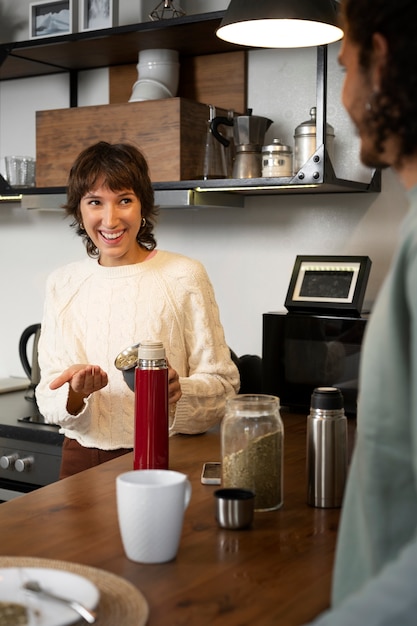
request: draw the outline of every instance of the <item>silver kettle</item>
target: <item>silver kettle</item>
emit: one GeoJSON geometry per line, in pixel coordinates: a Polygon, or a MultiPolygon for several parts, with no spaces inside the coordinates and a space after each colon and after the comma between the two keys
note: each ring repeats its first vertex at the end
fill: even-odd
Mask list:
{"type": "Polygon", "coordinates": [[[41,324],[40,323],[29,326],[25,329],[22,334],[19,341],[19,354],[21,363],[24,370],[30,381],[30,388],[29,393],[26,397],[29,399],[34,399],[34,390],[40,380],[40,370],[38,360],[38,346],[41,330],[41,324]],[[32,359],[30,364],[28,357],[27,350],[28,342],[33,335],[32,359]]]}

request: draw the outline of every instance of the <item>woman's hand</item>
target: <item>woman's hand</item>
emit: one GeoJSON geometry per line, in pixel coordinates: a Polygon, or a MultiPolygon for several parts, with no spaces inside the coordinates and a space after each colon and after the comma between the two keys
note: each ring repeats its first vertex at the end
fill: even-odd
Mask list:
{"type": "MultiPolygon", "coordinates": [[[[71,366],[50,383],[50,389],[57,389],[66,383],[70,384],[70,390],[67,403],[67,409],[70,414],[77,414],[82,408],[84,399],[94,392],[99,390],[107,385],[108,381],[107,374],[98,366],[81,364],[71,366]]],[[[176,404],[182,395],[178,373],[168,365],[169,399],[169,404],[176,404]]]]}
{"type": "Polygon", "coordinates": [[[52,390],[57,389],[68,382],[70,387],[68,396],[67,407],[68,412],[75,415],[82,409],[84,399],[96,391],[100,390],[108,384],[108,380],[107,373],[97,365],[81,364],[71,366],[51,382],[49,386],[52,390]]]}
{"type": "Polygon", "coordinates": [[[179,378],[178,373],[168,364],[168,376],[169,390],[168,388],[169,394],[169,404],[174,404],[178,402],[182,395],[181,387],[179,382],[179,378]]]}

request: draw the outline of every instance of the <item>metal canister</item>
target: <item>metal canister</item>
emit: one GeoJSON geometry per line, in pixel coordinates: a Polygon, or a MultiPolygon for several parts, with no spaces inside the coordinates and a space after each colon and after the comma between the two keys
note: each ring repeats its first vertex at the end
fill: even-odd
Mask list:
{"type": "Polygon", "coordinates": [[[243,144],[234,146],[236,154],[233,166],[233,170],[232,177],[241,179],[256,178],[261,177],[262,169],[262,159],[261,146],[256,144],[243,144]]]}
{"type": "Polygon", "coordinates": [[[279,139],[273,139],[273,143],[262,147],[262,177],[288,177],[293,175],[293,156],[291,147],[281,143],[279,139]]]}
{"type": "MultiPolygon", "coordinates": [[[[295,128],[294,139],[294,171],[298,172],[308,160],[312,156],[316,150],[316,107],[310,108],[310,119],[303,122],[295,128]]],[[[334,139],[335,135],[333,127],[327,123],[326,126],[326,146],[330,159],[333,160],[334,152],[334,139]]]]}
{"type": "Polygon", "coordinates": [[[347,420],[344,412],[342,392],[337,388],[331,387],[319,387],[314,390],[311,399],[310,413],[307,420],[307,501],[309,505],[320,508],[341,507],[347,473],[347,420]]]}

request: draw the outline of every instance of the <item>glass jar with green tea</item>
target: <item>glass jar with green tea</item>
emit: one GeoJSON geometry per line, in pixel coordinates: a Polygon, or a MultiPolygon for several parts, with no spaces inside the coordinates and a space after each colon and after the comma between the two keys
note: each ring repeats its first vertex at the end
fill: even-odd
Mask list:
{"type": "Polygon", "coordinates": [[[229,399],[226,404],[226,411],[221,427],[222,483],[222,487],[234,487],[247,489],[255,492],[255,510],[260,511],[273,510],[282,506],[283,500],[283,456],[284,430],[279,408],[279,398],[269,395],[260,395],[242,394],[229,399]]]}

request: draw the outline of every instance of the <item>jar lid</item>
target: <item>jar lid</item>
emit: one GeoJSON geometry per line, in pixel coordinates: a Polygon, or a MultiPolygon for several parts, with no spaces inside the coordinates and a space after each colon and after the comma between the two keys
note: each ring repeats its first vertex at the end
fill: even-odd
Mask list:
{"type": "Polygon", "coordinates": [[[138,358],[146,360],[156,360],[165,358],[165,350],[162,342],[156,341],[147,340],[140,343],[138,351],[138,358]]]}
{"type": "Polygon", "coordinates": [[[339,388],[331,387],[321,387],[314,389],[311,398],[311,408],[315,409],[330,410],[338,410],[343,409],[344,404],[343,400],[343,396],[339,388]]]}
{"type": "MultiPolygon", "coordinates": [[[[310,119],[303,122],[295,129],[294,137],[304,136],[302,135],[316,134],[316,107],[312,107],[310,110],[310,119]]],[[[328,122],[326,125],[326,134],[334,136],[334,128],[328,122]]]]}
{"type": "Polygon", "coordinates": [[[285,153],[292,153],[292,149],[290,146],[282,144],[279,139],[275,138],[274,138],[272,144],[266,145],[262,147],[262,152],[285,153]]]}

